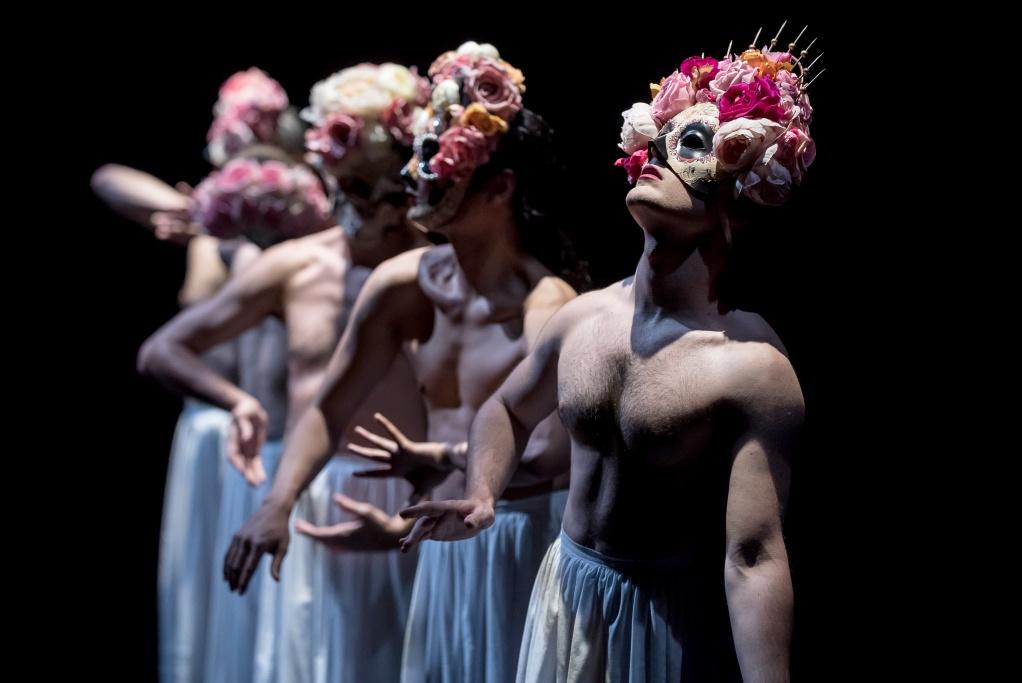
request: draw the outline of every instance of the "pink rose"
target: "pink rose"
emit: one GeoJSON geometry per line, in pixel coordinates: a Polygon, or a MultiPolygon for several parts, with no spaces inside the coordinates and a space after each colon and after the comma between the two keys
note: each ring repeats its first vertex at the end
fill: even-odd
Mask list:
{"type": "Polygon", "coordinates": [[[217,191],[223,193],[238,192],[255,180],[258,169],[258,164],[252,160],[240,159],[235,159],[230,161],[225,165],[220,173],[215,174],[217,191]]]}
{"type": "Polygon", "coordinates": [[[627,157],[621,158],[615,161],[614,166],[621,167],[625,169],[630,184],[635,184],[641,172],[642,167],[648,162],[648,149],[642,149],[632,153],[627,157]]]}
{"type": "Polygon", "coordinates": [[[785,113],[780,105],[780,96],[777,88],[769,78],[758,77],[749,83],[739,83],[732,86],[720,97],[717,104],[720,111],[720,122],[722,123],[739,118],[766,118],[776,121],[782,121],[785,113]]]}
{"type": "Polygon", "coordinates": [[[651,113],[659,128],[666,124],[672,118],[695,102],[695,94],[688,76],[676,71],[661,82],[661,88],[651,104],[651,113]]]}
{"type": "Polygon", "coordinates": [[[622,113],[623,121],[621,132],[621,142],[619,146],[626,154],[630,154],[640,149],[645,149],[649,141],[657,135],[658,127],[652,117],[649,103],[634,103],[632,108],[622,113]]]}
{"type": "Polygon", "coordinates": [[[757,69],[740,59],[733,60],[729,58],[718,63],[718,71],[708,85],[709,89],[718,99],[732,86],[739,83],[749,83],[757,76],[757,69]]]}
{"type": "Polygon", "coordinates": [[[262,164],[260,183],[265,186],[281,192],[290,192],[293,188],[291,177],[288,166],[278,161],[268,160],[262,164]]]}
{"type": "Polygon", "coordinates": [[[475,69],[471,71],[465,85],[465,91],[472,100],[481,103],[491,114],[499,116],[508,122],[522,107],[521,94],[518,87],[505,72],[494,61],[487,59],[480,59],[475,69]]]}
{"type": "Polygon", "coordinates": [[[405,145],[411,145],[415,137],[412,131],[412,126],[419,109],[415,103],[395,99],[383,114],[382,123],[391,136],[399,143],[405,145]]]}
{"type": "Polygon", "coordinates": [[[708,87],[697,91],[695,99],[696,103],[709,103],[713,104],[717,102],[717,97],[708,87]]]}
{"type": "Polygon", "coordinates": [[[330,163],[337,163],[346,155],[348,151],[359,143],[360,134],[364,125],[363,119],[339,112],[329,116],[323,124],[306,132],[306,148],[310,151],[318,154],[330,163]]]}
{"type": "Polygon", "coordinates": [[[766,147],[776,141],[785,127],[768,119],[756,119],[740,118],[721,125],[713,139],[713,149],[719,165],[726,171],[733,171],[749,168],[754,160],[758,159],[766,147]]]}
{"type": "Polygon", "coordinates": [[[235,73],[224,82],[219,89],[218,100],[215,110],[217,116],[234,105],[241,103],[246,104],[266,110],[274,110],[278,113],[286,109],[289,103],[286,93],[280,83],[270,77],[260,69],[254,67],[244,71],[235,73]]]}
{"type": "Polygon", "coordinates": [[[442,179],[457,182],[466,178],[477,168],[489,160],[487,137],[474,128],[455,126],[443,132],[439,137],[439,150],[429,161],[430,170],[435,173],[442,179]]]}
{"type": "Polygon", "coordinates": [[[805,132],[797,128],[793,128],[786,131],[777,143],[778,148],[774,158],[788,169],[796,185],[800,184],[805,172],[815,159],[816,154],[815,143],[805,132]]]}
{"type": "Polygon", "coordinates": [[[709,83],[716,75],[719,69],[718,60],[711,58],[698,57],[692,56],[683,61],[679,68],[679,72],[685,75],[691,79],[693,87],[697,91],[708,87],[709,83]]]}

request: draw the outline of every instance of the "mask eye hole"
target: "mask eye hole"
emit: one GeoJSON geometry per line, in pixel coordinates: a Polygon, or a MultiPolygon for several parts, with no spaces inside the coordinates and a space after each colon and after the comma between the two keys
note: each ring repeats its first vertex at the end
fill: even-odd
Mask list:
{"type": "Polygon", "coordinates": [[[692,123],[687,126],[679,133],[675,150],[678,157],[685,159],[694,159],[703,157],[711,153],[713,132],[705,123],[692,123]]]}

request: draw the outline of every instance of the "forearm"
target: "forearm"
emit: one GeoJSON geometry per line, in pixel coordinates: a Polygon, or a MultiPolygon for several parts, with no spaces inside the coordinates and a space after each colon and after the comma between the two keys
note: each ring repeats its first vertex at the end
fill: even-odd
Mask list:
{"type": "Polygon", "coordinates": [[[139,353],[138,364],[139,372],[156,378],[163,384],[181,395],[197,398],[226,410],[231,410],[243,399],[249,397],[244,391],[205,364],[197,353],[180,343],[173,340],[155,338],[146,342],[139,353]]]}
{"type": "Polygon", "coordinates": [[[169,185],[150,175],[130,168],[108,163],[93,174],[91,182],[94,192],[116,212],[132,220],[149,226],[149,220],[153,212],[183,210],[188,209],[190,202],[188,197],[169,185]]]}
{"type": "Polygon", "coordinates": [[[781,683],[789,681],[789,657],[791,633],[793,594],[788,563],[785,556],[758,561],[752,566],[740,559],[728,559],[725,568],[725,585],[734,642],[743,678],[746,683],[781,683]]]}
{"type": "Polygon", "coordinates": [[[335,451],[340,437],[329,429],[327,419],[319,405],[313,403],[302,415],[291,431],[286,441],[286,447],[275,476],[271,489],[266,500],[291,510],[300,494],[329,461],[335,451]]]}
{"type": "Polygon", "coordinates": [[[527,440],[527,434],[523,436],[521,427],[517,425],[506,405],[497,395],[487,400],[476,415],[471,428],[468,452],[466,498],[477,499],[491,503],[502,495],[517,468],[527,440]]]}

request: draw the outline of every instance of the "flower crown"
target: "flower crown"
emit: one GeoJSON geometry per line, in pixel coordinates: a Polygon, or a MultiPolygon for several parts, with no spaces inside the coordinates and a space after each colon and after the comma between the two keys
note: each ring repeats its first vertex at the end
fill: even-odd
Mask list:
{"type": "Polygon", "coordinates": [[[209,234],[222,239],[229,239],[253,233],[271,237],[273,241],[306,235],[322,227],[330,217],[330,204],[321,181],[313,171],[302,165],[290,166],[275,160],[232,159],[223,168],[210,174],[195,189],[193,194],[192,219],[204,227],[209,234]]]}
{"type": "Polygon", "coordinates": [[[807,66],[803,64],[815,39],[796,57],[793,50],[806,28],[782,51],[773,51],[786,21],[769,44],[756,49],[759,31],[747,50],[732,57],[729,44],[726,59],[720,61],[703,56],[686,58],[675,72],[650,87],[652,102],[638,103],[624,113],[620,147],[629,156],[616,161],[614,165],[624,167],[633,184],[648,158],[647,145],[667,122],[690,106],[702,103],[714,104],[718,108],[720,125],[713,138],[712,150],[719,170],[735,177],[735,192],[763,205],[780,205],[788,199],[792,185],[800,185],[804,174],[815,158],[815,145],[808,131],[813,113],[807,92],[809,86],[823,71],[807,82],[809,71],[819,57],[807,66]]]}
{"type": "Polygon", "coordinates": [[[370,158],[378,158],[391,149],[394,142],[410,146],[413,140],[412,122],[429,99],[429,83],[412,69],[393,63],[376,64],[364,63],[338,72],[312,86],[309,106],[301,112],[301,117],[313,126],[306,133],[306,147],[316,160],[329,165],[337,164],[352,150],[358,148],[370,158]]]}
{"type": "Polygon", "coordinates": [[[288,97],[282,86],[260,69],[254,67],[244,71],[235,73],[221,85],[217,102],[214,107],[214,121],[207,135],[207,158],[216,166],[221,166],[230,158],[250,145],[276,142],[279,116],[289,107],[288,97]]]}
{"type": "Polygon", "coordinates": [[[522,71],[501,59],[495,46],[468,41],[455,50],[446,52],[436,59],[428,71],[433,83],[430,106],[416,122],[416,153],[423,159],[422,148],[424,144],[433,145],[439,150],[429,158],[428,171],[421,169],[420,173],[425,179],[457,182],[466,178],[477,168],[486,163],[516,115],[522,108],[522,94],[525,90],[522,71]]]}

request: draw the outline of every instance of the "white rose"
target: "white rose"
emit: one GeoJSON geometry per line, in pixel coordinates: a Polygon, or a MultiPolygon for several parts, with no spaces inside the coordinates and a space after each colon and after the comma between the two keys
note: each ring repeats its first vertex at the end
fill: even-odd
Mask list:
{"type": "Polygon", "coordinates": [[[441,113],[447,110],[451,105],[460,104],[460,89],[456,81],[451,79],[447,79],[436,85],[432,94],[432,105],[435,112],[441,113]]]}
{"type": "Polygon", "coordinates": [[[773,142],[783,133],[784,127],[772,120],[760,118],[756,119],[740,118],[722,124],[712,139],[714,153],[721,168],[727,171],[732,171],[747,168],[763,153],[764,147],[773,142]]]}
{"type": "Polygon", "coordinates": [[[646,147],[649,141],[656,137],[657,127],[650,112],[650,105],[646,103],[634,103],[632,108],[622,113],[623,121],[621,132],[621,142],[618,146],[628,155],[646,147]]]}
{"type": "Polygon", "coordinates": [[[763,155],[752,169],[738,177],[736,184],[736,189],[739,194],[744,194],[753,201],[762,205],[775,206],[783,204],[789,197],[793,181],[789,170],[782,164],[774,158],[779,146],[775,144],[767,148],[763,155]]]}
{"type": "Polygon", "coordinates": [[[392,98],[390,92],[382,87],[378,81],[379,66],[370,64],[365,64],[343,70],[316,84],[312,89],[309,108],[303,112],[303,117],[315,124],[321,123],[328,115],[341,111],[352,115],[364,117],[377,117],[390,105],[392,98]]]}
{"type": "Polygon", "coordinates": [[[431,121],[432,117],[428,109],[424,108],[417,108],[414,113],[411,128],[412,135],[418,136],[423,135],[432,131],[431,121]]]}
{"type": "Polygon", "coordinates": [[[466,55],[478,58],[489,58],[495,60],[500,60],[498,49],[493,45],[488,43],[480,44],[473,41],[468,41],[459,46],[456,52],[459,55],[466,55]]]}
{"type": "Polygon", "coordinates": [[[417,80],[410,70],[403,66],[390,63],[380,65],[377,76],[379,84],[395,97],[408,101],[413,101],[417,94],[417,80]]]}

